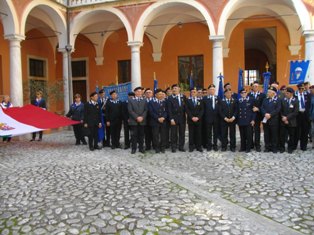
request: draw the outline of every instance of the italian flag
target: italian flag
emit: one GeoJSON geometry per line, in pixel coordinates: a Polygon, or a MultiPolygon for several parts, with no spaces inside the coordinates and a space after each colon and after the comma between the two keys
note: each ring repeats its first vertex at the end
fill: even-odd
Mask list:
{"type": "Polygon", "coordinates": [[[37,107],[33,105],[27,105],[23,107],[16,107],[5,109],[0,108],[0,136],[17,136],[34,132],[42,131],[44,130],[62,127],[72,125],[78,124],[81,122],[71,120],[65,117],[57,115],[53,113],[37,107]]]}

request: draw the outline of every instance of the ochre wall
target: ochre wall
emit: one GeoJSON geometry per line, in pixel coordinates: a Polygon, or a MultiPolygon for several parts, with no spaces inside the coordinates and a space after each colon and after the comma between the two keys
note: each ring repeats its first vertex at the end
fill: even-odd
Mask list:
{"type": "MultiPolygon", "coordinates": [[[[245,59],[244,40],[244,33],[246,29],[272,27],[276,27],[277,31],[277,72],[276,77],[280,84],[288,84],[289,78],[289,65],[288,61],[298,59],[299,56],[291,56],[288,46],[290,45],[290,41],[288,32],[284,25],[278,20],[271,19],[255,20],[249,19],[240,23],[233,31],[230,39],[229,46],[230,49],[228,58],[224,58],[224,62],[225,82],[230,82],[235,90],[238,84],[238,68],[244,68],[245,59]]],[[[302,46],[301,54],[301,58],[304,58],[304,40],[301,40],[300,42],[302,46]]]]}
{"type": "MultiPolygon", "coordinates": [[[[47,59],[47,69],[46,73],[48,85],[49,85],[49,81],[56,81],[56,67],[54,53],[54,49],[49,41],[39,30],[33,29],[26,34],[26,38],[30,39],[22,41],[21,46],[22,64],[22,68],[23,86],[29,77],[28,74],[28,57],[32,57],[36,58],[37,57],[41,59],[47,59]],[[31,39],[29,38],[37,38],[42,37],[39,39],[31,39]]],[[[50,101],[47,108],[51,111],[56,111],[56,103],[50,101]]],[[[24,104],[30,103],[29,99],[24,93],[24,104]]],[[[55,98],[53,98],[53,96],[51,100],[55,98]]]]}
{"type": "MultiPolygon", "coordinates": [[[[10,93],[10,81],[9,83],[10,78],[10,74],[9,51],[9,41],[4,39],[4,37],[0,37],[0,55],[1,59],[0,63],[2,63],[0,67],[0,95],[3,94],[9,95],[10,93]]],[[[4,35],[3,26],[0,21],[0,35],[4,35]]],[[[1,96],[0,99],[1,100],[2,100],[1,96]]]]}

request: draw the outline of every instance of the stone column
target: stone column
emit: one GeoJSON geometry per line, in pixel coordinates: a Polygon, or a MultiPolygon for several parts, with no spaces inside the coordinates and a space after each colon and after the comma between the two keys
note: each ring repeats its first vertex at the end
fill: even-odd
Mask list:
{"type": "Polygon", "coordinates": [[[140,48],[143,44],[142,42],[138,41],[131,41],[133,42],[128,42],[128,46],[132,47],[131,48],[131,79],[132,89],[134,89],[136,87],[141,86],[141,67],[140,52],[140,48]]]}
{"type": "Polygon", "coordinates": [[[69,77],[69,52],[64,48],[62,48],[58,50],[62,53],[63,57],[63,81],[64,99],[64,111],[66,114],[69,110],[71,100],[70,97],[69,77]]]}
{"type": "Polygon", "coordinates": [[[23,106],[23,84],[22,75],[21,54],[21,41],[25,39],[25,36],[14,34],[10,34],[12,35],[7,35],[6,34],[5,39],[9,40],[10,54],[10,94],[11,100],[14,106],[23,106]]]}
{"type": "Polygon", "coordinates": [[[305,30],[303,33],[303,34],[305,38],[305,60],[310,60],[310,62],[308,70],[308,75],[305,79],[305,81],[309,81],[313,86],[314,82],[314,30],[305,30]]]}
{"type": "Polygon", "coordinates": [[[209,38],[213,43],[213,83],[216,87],[216,93],[218,93],[219,82],[219,78],[217,78],[221,72],[222,75],[224,75],[223,64],[223,44],[224,36],[220,35],[216,35],[218,36],[209,36],[209,38]]]}

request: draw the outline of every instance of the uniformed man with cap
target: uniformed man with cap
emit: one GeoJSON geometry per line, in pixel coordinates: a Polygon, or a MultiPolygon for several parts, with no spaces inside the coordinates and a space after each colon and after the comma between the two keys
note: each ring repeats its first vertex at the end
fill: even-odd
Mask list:
{"type": "Polygon", "coordinates": [[[238,102],[238,117],[237,122],[239,127],[241,143],[240,150],[241,153],[243,151],[250,152],[253,140],[253,134],[252,136],[253,129],[255,122],[255,118],[256,114],[253,110],[254,103],[254,99],[252,97],[248,96],[246,90],[241,88],[240,93],[241,97],[238,102]]]}
{"type": "Polygon", "coordinates": [[[84,119],[83,124],[84,122],[84,127],[89,129],[88,141],[90,150],[92,151],[95,149],[99,149],[98,144],[98,128],[102,128],[100,107],[98,103],[98,95],[95,91],[90,94],[90,101],[85,104],[84,107],[84,119]]]}
{"type": "Polygon", "coordinates": [[[256,115],[255,116],[253,131],[253,142],[252,147],[255,147],[256,151],[259,152],[261,151],[261,145],[260,141],[261,131],[260,125],[261,127],[261,122],[263,118],[261,112],[261,108],[263,101],[266,97],[267,96],[263,93],[259,91],[259,83],[256,81],[255,80],[251,86],[251,91],[248,95],[254,102],[253,111],[254,111],[256,115]]]}
{"type": "Polygon", "coordinates": [[[164,98],[164,91],[160,89],[156,89],[155,94],[155,98],[150,101],[148,105],[149,115],[150,119],[149,124],[150,125],[152,129],[152,133],[153,145],[155,148],[155,152],[158,153],[162,152],[163,154],[165,151],[166,145],[167,125],[167,118],[168,116],[166,108],[166,102],[164,98]]]}
{"type": "Polygon", "coordinates": [[[106,114],[105,112],[106,120],[106,126],[110,127],[111,147],[113,149],[122,147],[120,145],[120,137],[122,122],[122,104],[120,100],[118,99],[118,95],[115,90],[114,90],[110,92],[110,94],[111,98],[107,101],[106,106],[106,114]]]}
{"type": "Polygon", "coordinates": [[[207,151],[211,151],[213,149],[218,152],[217,138],[218,140],[218,131],[220,123],[219,116],[219,109],[220,101],[219,97],[215,95],[216,89],[214,84],[210,84],[208,87],[208,94],[207,96],[203,98],[204,110],[204,121],[206,126],[207,142],[207,151]]]}
{"type": "Polygon", "coordinates": [[[267,97],[268,98],[264,99],[261,107],[261,111],[263,119],[262,121],[264,129],[265,152],[269,152],[272,151],[273,153],[277,153],[278,149],[278,137],[279,129],[278,131],[279,125],[279,120],[281,108],[281,100],[276,96],[277,90],[276,88],[271,86],[268,90],[267,97]]]}
{"type": "Polygon", "coordinates": [[[178,84],[174,84],[173,86],[172,84],[172,95],[168,97],[167,102],[167,108],[170,122],[171,140],[171,146],[172,152],[176,152],[176,151],[178,147],[180,152],[185,152],[184,146],[185,142],[185,138],[186,118],[185,114],[186,102],[186,98],[184,95],[180,94],[180,88],[178,84]],[[179,138],[179,143],[178,141],[179,138]]]}
{"type": "Polygon", "coordinates": [[[285,150],[285,149],[286,138],[288,134],[288,153],[292,153],[295,148],[296,150],[295,142],[296,144],[296,138],[297,118],[299,109],[299,105],[298,101],[294,96],[294,91],[291,87],[287,87],[285,94],[285,98],[282,101],[281,109],[280,116],[281,114],[280,121],[280,132],[279,149],[282,154],[285,150]]]}
{"type": "Polygon", "coordinates": [[[197,96],[197,92],[196,88],[191,88],[190,91],[190,97],[187,99],[186,104],[186,110],[187,118],[189,133],[189,152],[193,152],[195,148],[198,152],[203,152],[202,147],[202,140],[201,136],[202,120],[204,111],[204,107],[202,103],[202,100],[198,97],[197,96]]]}
{"type": "Polygon", "coordinates": [[[143,97],[143,88],[141,87],[137,87],[134,89],[135,97],[133,98],[129,98],[128,101],[129,123],[129,124],[131,131],[131,154],[135,154],[135,153],[137,149],[137,145],[138,143],[138,148],[141,153],[145,153],[144,144],[144,128],[146,124],[147,113],[148,109],[146,100],[143,97]]]}
{"type": "MultiPolygon", "coordinates": [[[[102,116],[104,123],[106,123],[105,109],[108,98],[106,98],[105,93],[105,92],[102,88],[98,93],[99,97],[98,98],[98,103],[101,110],[102,116]]],[[[103,147],[109,147],[110,145],[110,126],[105,125],[102,127],[104,130],[104,134],[105,132],[104,139],[102,140],[98,140],[103,142],[102,143],[103,147]]]]}
{"type": "MultiPolygon", "coordinates": [[[[154,148],[153,142],[152,133],[152,128],[149,123],[150,121],[149,112],[147,112],[147,121],[146,125],[144,129],[145,133],[145,148],[147,151],[151,149],[153,145],[154,148]]],[[[153,99],[153,92],[150,88],[146,88],[144,92],[144,94],[147,104],[153,99]]]]}
{"type": "Polygon", "coordinates": [[[234,152],[236,147],[236,121],[238,114],[238,108],[237,101],[233,98],[232,97],[232,93],[231,89],[226,89],[224,92],[224,98],[223,98],[219,107],[219,112],[221,119],[222,142],[221,150],[224,151],[228,150],[227,149],[228,139],[228,133],[229,131],[230,145],[230,149],[233,153],[234,152]]]}
{"type": "Polygon", "coordinates": [[[304,84],[300,82],[297,86],[299,90],[295,92],[295,97],[298,99],[299,103],[299,110],[297,120],[298,127],[297,130],[297,135],[296,142],[295,146],[297,147],[299,140],[300,142],[300,149],[304,151],[307,151],[308,137],[310,127],[309,112],[308,107],[309,109],[308,101],[309,103],[308,94],[305,90],[304,84]]]}

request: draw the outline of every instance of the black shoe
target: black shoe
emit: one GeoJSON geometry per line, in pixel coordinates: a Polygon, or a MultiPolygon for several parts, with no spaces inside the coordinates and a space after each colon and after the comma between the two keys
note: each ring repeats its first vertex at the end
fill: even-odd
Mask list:
{"type": "Polygon", "coordinates": [[[39,142],[43,140],[41,139],[40,137],[38,140],[39,142]]]}
{"type": "Polygon", "coordinates": [[[97,146],[94,146],[95,151],[96,150],[100,150],[101,148],[97,146]]]}
{"type": "Polygon", "coordinates": [[[288,152],[290,154],[292,154],[293,150],[291,149],[289,149],[288,152]]]}
{"type": "Polygon", "coordinates": [[[231,152],[235,152],[235,148],[231,148],[231,150],[230,148],[231,152]]]}
{"type": "Polygon", "coordinates": [[[136,149],[132,149],[131,152],[131,154],[135,154],[136,153],[136,149]]]}
{"type": "Polygon", "coordinates": [[[145,152],[145,150],[144,149],[140,149],[139,152],[141,152],[143,155],[145,152]]]}
{"type": "Polygon", "coordinates": [[[277,154],[277,150],[275,150],[271,151],[275,154],[277,154]]]}
{"type": "Polygon", "coordinates": [[[212,148],[207,148],[207,150],[208,152],[212,150],[212,148]]]}
{"type": "Polygon", "coordinates": [[[221,151],[224,152],[228,150],[226,148],[222,148],[221,151]]]}
{"type": "Polygon", "coordinates": [[[261,152],[261,148],[259,147],[257,147],[256,150],[257,152],[261,152]]]}
{"type": "Polygon", "coordinates": [[[75,145],[80,145],[80,141],[76,141],[75,145]]]}
{"type": "Polygon", "coordinates": [[[94,148],[92,147],[88,148],[91,150],[89,151],[94,151],[94,148]]]}
{"type": "Polygon", "coordinates": [[[161,151],[156,149],[155,152],[156,154],[161,153],[159,152],[161,151]]]}
{"type": "Polygon", "coordinates": [[[176,149],[172,149],[172,153],[175,153],[176,151],[176,149]]]}
{"type": "Polygon", "coordinates": [[[218,147],[216,146],[213,147],[214,151],[218,151],[218,147]]]}
{"type": "Polygon", "coordinates": [[[269,149],[265,149],[264,152],[266,153],[271,151],[269,149]]]}
{"type": "Polygon", "coordinates": [[[31,139],[30,142],[35,141],[35,139],[31,139]]]}
{"type": "Polygon", "coordinates": [[[284,153],[286,151],[282,149],[281,148],[280,153],[284,153]]]}
{"type": "Polygon", "coordinates": [[[197,151],[202,152],[204,151],[202,150],[204,149],[200,148],[198,149],[197,150],[197,151]]]}
{"type": "Polygon", "coordinates": [[[193,149],[189,149],[189,152],[193,152],[195,150],[193,149]]]}
{"type": "Polygon", "coordinates": [[[249,149],[244,152],[249,153],[250,153],[251,150],[249,149]]]}
{"type": "Polygon", "coordinates": [[[165,149],[163,149],[162,148],[161,153],[165,153],[165,149]]]}
{"type": "Polygon", "coordinates": [[[181,152],[185,152],[185,149],[184,148],[180,148],[179,151],[181,152]]]}
{"type": "Polygon", "coordinates": [[[86,141],[82,141],[83,146],[84,145],[87,145],[87,142],[86,141]]]}
{"type": "Polygon", "coordinates": [[[244,149],[240,149],[239,152],[245,152],[245,150],[244,149]]]}
{"type": "Polygon", "coordinates": [[[124,148],[125,150],[130,148],[130,146],[125,146],[124,148]]]}

